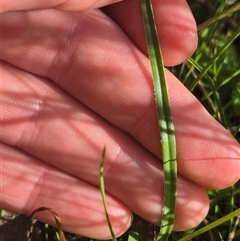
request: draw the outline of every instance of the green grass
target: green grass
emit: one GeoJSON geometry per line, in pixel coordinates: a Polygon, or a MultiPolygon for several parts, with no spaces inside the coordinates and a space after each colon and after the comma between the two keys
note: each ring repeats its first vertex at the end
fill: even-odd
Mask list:
{"type": "MultiPolygon", "coordinates": [[[[188,1],[198,23],[205,22],[199,26],[199,43],[195,54],[187,61],[181,65],[170,69],[183,83],[201,102],[213,117],[217,120],[239,141],[240,131],[240,36],[240,4],[239,2],[232,6],[228,5],[225,1],[200,1],[203,3],[198,5],[197,1],[188,1]],[[203,14],[198,16],[199,11],[203,14]]],[[[191,230],[184,232],[173,232],[168,240],[177,240],[182,241],[191,240],[195,241],[202,240],[224,240],[235,241],[240,239],[240,183],[238,182],[233,186],[224,190],[220,190],[216,191],[210,190],[208,192],[211,202],[210,210],[206,218],[199,226],[191,230]]],[[[139,240],[135,233],[129,231],[129,240],[139,240]]],[[[151,238],[157,240],[158,234],[151,238]]],[[[165,236],[161,240],[167,240],[165,236]]],[[[149,240],[149,236],[144,238],[149,240]]]]}
{"type": "MultiPolygon", "coordinates": [[[[230,13],[226,18],[217,21],[199,31],[199,42],[198,47],[194,55],[187,61],[181,65],[170,69],[201,102],[213,117],[229,130],[238,141],[240,140],[240,42],[240,12],[239,10],[234,13],[230,13]]],[[[195,230],[202,228],[206,228],[205,232],[190,240],[240,240],[240,233],[239,218],[235,217],[240,214],[240,182],[227,189],[218,191],[208,191],[211,201],[210,211],[204,222],[199,225],[195,230]],[[208,229],[208,224],[214,222],[219,222],[224,217],[228,214],[228,219],[223,223],[216,227],[208,229]]],[[[213,16],[213,10],[219,14],[230,7],[225,1],[201,1],[206,4],[198,4],[197,1],[188,1],[192,9],[198,23],[206,21],[213,16]]],[[[189,232],[184,233],[173,233],[172,240],[177,240],[183,235],[189,232]]],[[[189,233],[195,232],[192,229],[189,233]]],[[[180,239],[182,241],[186,239],[180,239]]]]}
{"type": "MultiPolygon", "coordinates": [[[[199,26],[199,42],[198,47],[194,55],[187,61],[181,65],[170,69],[200,101],[214,118],[227,128],[229,132],[239,141],[240,129],[240,55],[239,42],[240,30],[239,26],[240,22],[240,3],[231,7],[223,1],[203,1],[206,5],[199,5],[194,1],[188,1],[194,13],[203,12],[200,8],[204,7],[206,19],[200,19],[195,13],[196,21],[205,21],[207,22],[199,26]],[[213,9],[216,14],[214,18],[212,14],[213,9]]],[[[234,241],[239,240],[240,236],[240,182],[224,190],[212,191],[214,190],[207,190],[211,201],[210,211],[204,221],[197,227],[191,230],[184,232],[173,232],[169,238],[168,233],[159,237],[158,234],[151,237],[152,240],[173,240],[184,241],[191,240],[195,241],[202,240],[223,240],[234,241]]],[[[151,50],[154,40],[150,38],[150,42],[148,39],[149,51],[153,72],[154,79],[157,79],[154,72],[157,64],[154,52],[151,56],[151,50]]],[[[134,232],[130,228],[126,240],[139,240],[139,235],[134,232]]],[[[160,95],[157,88],[163,88],[154,84],[156,95],[160,95]]],[[[151,35],[150,31],[154,31],[154,27],[152,30],[147,29],[147,33],[151,35]]],[[[145,236],[145,240],[150,240],[149,236],[145,236]]],[[[143,223],[142,229],[147,228],[143,223]]],[[[157,74],[161,75],[161,71],[157,74]]]]}
{"type": "MultiPolygon", "coordinates": [[[[191,59],[180,65],[170,69],[183,83],[201,102],[213,117],[226,127],[231,134],[240,142],[240,36],[240,11],[238,10],[226,17],[218,20],[210,25],[202,28],[199,32],[199,43],[196,51],[191,59]]],[[[234,241],[240,240],[240,221],[238,215],[240,215],[240,181],[233,186],[223,190],[216,191],[207,190],[211,201],[209,213],[203,222],[197,227],[191,230],[184,232],[172,232],[168,240],[171,241],[184,241],[188,240],[197,241],[205,240],[210,241],[219,241],[223,240],[234,241]]],[[[204,1],[188,0],[190,6],[198,24],[202,23],[232,6],[227,4],[228,1],[218,0],[208,0],[204,1]]],[[[130,228],[119,240],[137,241],[141,235],[141,231],[137,232],[130,228]]],[[[90,241],[93,240],[86,237],[77,236],[73,234],[65,233],[67,241],[90,241]]],[[[53,233],[54,229],[47,225],[41,226],[45,233],[53,233]]],[[[45,241],[50,241],[57,240],[57,236],[46,235],[45,241]],[[51,239],[46,237],[52,237],[51,239]]],[[[140,231],[147,227],[147,222],[140,221],[140,231]]],[[[154,235],[149,233],[148,240],[154,240],[154,235]]],[[[240,1],[235,1],[235,4],[240,3],[240,1]]],[[[2,211],[0,215],[5,215],[2,211]]],[[[103,168],[101,174],[103,176],[103,168]]]]}
{"type": "Polygon", "coordinates": [[[162,152],[162,157],[164,176],[164,198],[162,212],[162,217],[160,225],[160,229],[157,240],[163,241],[167,241],[172,231],[174,224],[176,204],[177,188],[177,165],[176,142],[174,127],[169,98],[167,85],[162,54],[154,18],[153,7],[150,0],[142,0],[142,11],[144,26],[152,72],[157,115],[159,128],[159,137],[160,141],[159,146],[162,152]]]}

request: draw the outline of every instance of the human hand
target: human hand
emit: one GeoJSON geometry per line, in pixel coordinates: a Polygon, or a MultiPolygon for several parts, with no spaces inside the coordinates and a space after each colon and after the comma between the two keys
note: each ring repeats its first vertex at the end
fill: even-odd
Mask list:
{"type": "MultiPolygon", "coordinates": [[[[116,234],[119,235],[127,229],[131,222],[131,211],[156,224],[160,224],[163,196],[163,176],[159,138],[150,67],[147,55],[139,0],[124,1],[104,8],[104,13],[97,9],[89,9],[113,3],[117,1],[69,1],[64,4],[59,1],[17,1],[3,1],[3,11],[29,9],[29,11],[4,13],[2,17],[1,118],[1,134],[2,208],[22,213],[29,214],[37,207],[46,206],[53,208],[61,218],[64,229],[90,237],[106,239],[110,238],[98,185],[100,158],[103,146],[107,145],[107,155],[105,165],[105,179],[108,211],[116,234]],[[45,10],[32,11],[33,8],[50,8],[45,10]],[[77,10],[74,12],[65,12],[60,10],[77,10]],[[59,10],[50,9],[58,5],[59,10]],[[89,11],[78,12],[85,9],[89,11]]],[[[205,188],[225,188],[238,180],[240,152],[239,145],[225,129],[212,118],[186,88],[170,73],[166,70],[172,111],[176,132],[178,160],[178,194],[175,230],[184,230],[197,225],[205,216],[208,210],[209,203],[205,188]]],[[[185,1],[158,1],[153,1],[161,44],[166,65],[175,65],[185,60],[194,50],[197,40],[195,23],[185,1]]],[[[37,215],[40,220],[53,224],[52,218],[45,213],[37,215]]]]}

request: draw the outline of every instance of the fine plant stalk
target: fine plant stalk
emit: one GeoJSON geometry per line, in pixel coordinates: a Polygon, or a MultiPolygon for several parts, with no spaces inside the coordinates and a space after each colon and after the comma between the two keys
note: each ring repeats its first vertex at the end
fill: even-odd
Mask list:
{"type": "Polygon", "coordinates": [[[163,164],[164,176],[164,196],[163,211],[158,240],[164,241],[167,240],[172,231],[175,216],[176,196],[177,169],[176,156],[176,142],[174,132],[174,126],[172,118],[167,86],[161,50],[159,43],[153,12],[152,5],[150,0],[142,0],[142,9],[144,22],[145,32],[147,43],[150,61],[152,69],[154,88],[158,122],[160,131],[159,131],[161,142],[163,164]]]}
{"type": "Polygon", "coordinates": [[[209,19],[203,23],[199,25],[198,26],[198,30],[200,30],[206,27],[207,27],[213,23],[226,17],[230,14],[231,14],[239,10],[240,10],[240,3],[236,3],[236,4],[230,7],[221,13],[209,19]]]}
{"type": "Polygon", "coordinates": [[[240,29],[234,33],[229,40],[222,48],[210,61],[202,70],[201,72],[189,88],[190,91],[194,91],[193,90],[197,84],[200,79],[203,78],[208,71],[211,67],[219,58],[221,56],[224,54],[233,42],[234,40],[240,36],[240,29]]]}
{"type": "Polygon", "coordinates": [[[231,219],[240,215],[240,208],[228,214],[221,218],[220,218],[213,222],[194,232],[178,240],[179,241],[186,241],[191,240],[191,239],[200,235],[203,233],[208,231],[218,226],[231,219]]]}
{"type": "MultiPolygon", "coordinates": [[[[228,82],[232,81],[232,79],[238,76],[239,74],[240,76],[240,69],[238,70],[237,70],[234,72],[223,81],[218,85],[216,86],[216,90],[217,90],[221,87],[228,83],[228,82]]],[[[201,102],[203,101],[213,94],[213,90],[212,92],[211,90],[205,94],[200,100],[201,102]]]]}
{"type": "MultiPolygon", "coordinates": [[[[204,77],[208,80],[210,87],[211,85],[213,96],[214,94],[215,101],[215,105],[214,105],[216,109],[216,117],[220,116],[219,117],[219,121],[229,130],[231,128],[229,128],[227,120],[226,120],[222,105],[217,91],[217,88],[214,81],[212,79],[206,72],[204,77]]],[[[191,58],[189,58],[188,61],[201,73],[203,72],[202,68],[191,58]]]]}
{"type": "Polygon", "coordinates": [[[105,190],[104,175],[104,165],[106,153],[106,147],[104,146],[102,153],[100,162],[99,177],[100,188],[102,199],[103,204],[106,217],[108,225],[112,238],[113,241],[117,241],[115,234],[113,230],[110,218],[108,214],[106,200],[105,190]]]}

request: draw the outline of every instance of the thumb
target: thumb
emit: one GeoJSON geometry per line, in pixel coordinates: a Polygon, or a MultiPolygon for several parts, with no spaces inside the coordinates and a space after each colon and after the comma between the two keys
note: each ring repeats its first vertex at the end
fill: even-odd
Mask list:
{"type": "Polygon", "coordinates": [[[77,11],[95,8],[97,8],[119,2],[123,0],[25,0],[21,1],[11,0],[2,0],[1,2],[0,11],[1,13],[9,11],[24,10],[40,9],[53,8],[69,11],[77,11]]]}

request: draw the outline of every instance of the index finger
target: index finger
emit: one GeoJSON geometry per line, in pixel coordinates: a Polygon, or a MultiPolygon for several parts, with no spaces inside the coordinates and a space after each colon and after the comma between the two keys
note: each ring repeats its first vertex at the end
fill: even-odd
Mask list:
{"type": "Polygon", "coordinates": [[[77,11],[89,9],[97,8],[119,2],[123,0],[80,0],[82,1],[76,0],[50,0],[52,1],[46,0],[27,0],[23,1],[7,0],[2,0],[1,2],[1,6],[0,11],[1,13],[9,11],[23,10],[42,9],[51,8],[55,8],[60,10],[71,11],[77,11]]]}

